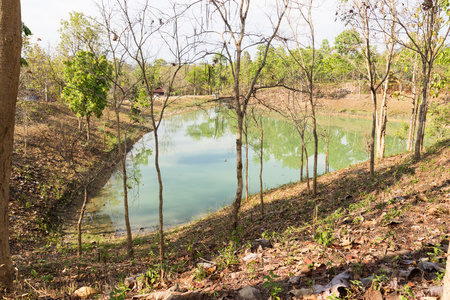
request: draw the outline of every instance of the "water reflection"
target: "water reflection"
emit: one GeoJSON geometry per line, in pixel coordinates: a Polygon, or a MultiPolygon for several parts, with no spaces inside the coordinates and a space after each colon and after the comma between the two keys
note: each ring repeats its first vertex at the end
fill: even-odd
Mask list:
{"type": "MultiPolygon", "coordinates": [[[[232,111],[212,110],[198,111],[172,117],[163,121],[160,130],[160,159],[164,188],[164,214],[165,224],[172,225],[183,223],[200,216],[209,210],[214,210],[231,202],[236,190],[235,118],[232,111]]],[[[133,230],[154,230],[158,223],[158,186],[152,153],[154,146],[152,133],[148,133],[135,145],[127,156],[127,169],[130,176],[128,182],[130,202],[130,220],[133,230]]],[[[301,141],[292,124],[278,119],[262,117],[264,129],[264,189],[299,180],[300,169],[301,141]]],[[[367,154],[364,150],[365,141],[371,129],[371,120],[320,117],[318,121],[321,134],[329,137],[329,159],[330,171],[341,169],[353,164],[367,160],[367,154]]],[[[121,183],[122,177],[118,167],[98,196],[92,199],[88,206],[85,222],[101,231],[121,231],[124,227],[121,183]]],[[[249,144],[253,150],[249,150],[249,193],[259,192],[259,159],[258,154],[260,141],[259,131],[250,124],[248,138],[249,144]]],[[[393,134],[399,125],[389,123],[386,140],[387,155],[402,152],[405,145],[397,141],[393,134]]],[[[322,140],[319,144],[318,173],[325,173],[325,162],[326,144],[322,140]]],[[[312,134],[308,133],[308,153],[313,154],[312,134]]],[[[313,157],[309,156],[309,160],[310,176],[312,173],[313,157]]]]}

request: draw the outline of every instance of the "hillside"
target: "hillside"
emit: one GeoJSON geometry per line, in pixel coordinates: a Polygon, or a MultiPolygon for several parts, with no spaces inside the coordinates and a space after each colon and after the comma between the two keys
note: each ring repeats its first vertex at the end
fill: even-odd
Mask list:
{"type": "MultiPolygon", "coordinates": [[[[371,178],[364,163],[321,176],[318,181],[318,196],[313,197],[307,193],[305,183],[292,184],[268,191],[264,195],[266,213],[261,217],[258,194],[242,204],[241,225],[231,238],[228,234],[228,208],[223,209],[191,224],[171,230],[166,237],[168,254],[164,268],[166,276],[164,283],[160,283],[157,261],[158,246],[154,235],[138,235],[134,237],[135,258],[127,261],[124,241],[120,237],[84,235],[84,256],[77,259],[74,235],[61,233],[62,223],[77,218],[76,210],[81,188],[77,182],[101,171],[99,180],[91,185],[91,193],[101,186],[115,162],[114,127],[106,115],[95,123],[92,142],[86,142],[77,130],[77,120],[66,107],[55,104],[40,103],[31,115],[33,123],[28,129],[27,152],[25,157],[25,122],[18,122],[13,166],[10,209],[12,254],[16,275],[15,289],[5,298],[75,299],[74,290],[85,286],[101,291],[97,298],[117,298],[156,299],[152,292],[179,289],[174,299],[241,299],[242,288],[251,285],[255,290],[248,288],[256,299],[267,299],[270,295],[284,299],[319,299],[327,292],[312,294],[330,283],[338,274],[344,274],[339,282],[350,286],[346,291],[348,299],[415,299],[435,293],[432,289],[440,285],[450,231],[450,140],[427,148],[420,161],[413,161],[409,153],[391,157],[376,162],[376,176],[371,178]]],[[[150,129],[139,125],[134,127],[129,144],[150,129]]],[[[334,111],[341,114],[360,109],[342,107],[334,111]]],[[[191,99],[186,105],[196,106],[199,100],[191,99]]],[[[169,112],[175,113],[186,108],[180,105],[169,112]]],[[[366,99],[358,104],[350,103],[364,107],[366,99]]]]}

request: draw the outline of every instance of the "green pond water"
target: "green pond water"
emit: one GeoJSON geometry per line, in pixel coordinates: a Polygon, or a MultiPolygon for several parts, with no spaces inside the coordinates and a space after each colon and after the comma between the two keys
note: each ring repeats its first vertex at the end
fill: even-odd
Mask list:
{"type": "MultiPolygon", "coordinates": [[[[236,172],[235,129],[236,119],[231,111],[222,109],[213,109],[205,111],[196,111],[168,118],[164,120],[159,130],[160,142],[160,164],[164,188],[164,225],[171,226],[188,222],[231,203],[236,191],[236,172]]],[[[154,148],[153,133],[149,133],[134,145],[127,157],[127,165],[129,192],[130,222],[134,232],[142,231],[146,232],[155,230],[158,223],[158,183],[155,169],[153,152],[154,148]]],[[[294,127],[288,122],[274,118],[262,117],[264,132],[264,159],[263,172],[264,190],[300,180],[300,167],[301,141],[294,127]]],[[[329,135],[329,171],[337,170],[367,160],[367,154],[364,149],[371,130],[371,120],[339,117],[319,117],[319,131],[329,135]]],[[[123,196],[120,166],[116,170],[98,195],[90,200],[87,207],[84,223],[90,227],[92,232],[115,232],[119,234],[124,232],[123,196]]],[[[254,125],[249,127],[249,193],[259,193],[259,154],[260,134],[254,125]]],[[[388,126],[386,140],[386,155],[404,152],[406,142],[394,136],[402,124],[390,122],[388,126]]],[[[325,171],[326,145],[322,139],[319,143],[318,172],[322,175],[325,171]]],[[[313,159],[313,140],[309,137],[308,148],[310,177],[312,175],[313,159]]]]}

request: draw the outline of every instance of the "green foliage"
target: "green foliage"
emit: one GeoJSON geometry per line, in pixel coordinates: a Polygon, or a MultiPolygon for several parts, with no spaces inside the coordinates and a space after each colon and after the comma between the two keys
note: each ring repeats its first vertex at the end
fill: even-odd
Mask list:
{"type": "Polygon", "coordinates": [[[327,227],[319,227],[317,231],[314,236],[314,240],[318,243],[323,245],[327,247],[331,245],[335,239],[333,235],[333,231],[331,228],[327,227]]]}
{"type": "Polygon", "coordinates": [[[157,265],[149,265],[149,267],[147,271],[143,274],[143,278],[147,283],[148,284],[155,284],[160,278],[160,272],[161,266],[157,265]]]}
{"type": "Polygon", "coordinates": [[[400,295],[399,298],[401,300],[405,300],[416,299],[413,292],[407,284],[405,284],[401,290],[403,293],[403,295],[400,295]]]}
{"type": "Polygon", "coordinates": [[[222,250],[218,259],[218,264],[220,268],[228,268],[239,263],[239,259],[238,258],[235,254],[235,244],[231,241],[226,248],[223,251],[222,250]]]}
{"type": "Polygon", "coordinates": [[[112,72],[112,66],[107,60],[105,56],[95,57],[93,53],[85,51],[78,51],[75,58],[70,58],[64,62],[64,78],[66,81],[66,85],[63,90],[62,98],[69,103],[69,107],[76,112],[78,117],[89,117],[93,115],[97,117],[101,116],[103,111],[107,104],[106,96],[109,89],[109,83],[107,78],[112,72]]]}
{"type": "Polygon", "coordinates": [[[193,273],[193,277],[195,281],[200,282],[207,277],[207,273],[206,272],[201,266],[197,266],[193,273]]]}
{"type": "Polygon", "coordinates": [[[438,244],[432,247],[432,252],[428,252],[427,254],[429,257],[431,262],[439,262],[440,257],[444,254],[444,251],[439,248],[440,244],[438,244]]]}
{"type": "Polygon", "coordinates": [[[65,57],[74,57],[78,51],[94,51],[97,53],[101,47],[103,34],[101,25],[89,16],[85,16],[83,13],[77,12],[70,12],[69,20],[61,20],[61,26],[58,31],[60,34],[60,40],[59,49],[65,57]]]}
{"type": "Polygon", "coordinates": [[[263,279],[266,280],[263,284],[263,287],[269,289],[269,292],[273,299],[277,300],[282,299],[277,295],[284,291],[281,287],[276,281],[275,283],[275,279],[281,277],[279,276],[274,274],[272,270],[271,270],[269,274],[269,275],[264,276],[263,279]]]}
{"type": "Polygon", "coordinates": [[[431,136],[435,137],[439,140],[443,140],[450,137],[450,103],[443,104],[435,102],[430,105],[428,115],[429,113],[429,120],[427,129],[427,133],[431,136]]]}
{"type": "Polygon", "coordinates": [[[115,300],[122,300],[126,299],[126,294],[128,290],[129,292],[129,288],[123,285],[118,286],[120,287],[114,287],[110,294],[110,299],[115,300]]]}
{"type": "Polygon", "coordinates": [[[378,275],[374,275],[373,284],[373,288],[376,290],[380,290],[382,284],[389,281],[389,277],[385,274],[382,274],[378,275]]]}
{"type": "Polygon", "coordinates": [[[393,219],[401,216],[402,215],[402,211],[394,208],[390,208],[387,213],[383,216],[382,221],[383,226],[387,224],[393,219]]]}

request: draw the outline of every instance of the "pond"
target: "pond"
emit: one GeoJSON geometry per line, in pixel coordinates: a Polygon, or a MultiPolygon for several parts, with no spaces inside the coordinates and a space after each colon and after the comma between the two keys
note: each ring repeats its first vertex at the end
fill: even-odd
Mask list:
{"type": "MultiPolygon", "coordinates": [[[[203,110],[171,117],[164,120],[159,129],[160,143],[160,164],[164,188],[164,221],[166,227],[188,222],[230,204],[234,198],[236,186],[235,117],[230,110],[218,109],[203,110]]],[[[155,230],[158,224],[158,183],[155,170],[153,152],[154,146],[153,133],[149,133],[133,146],[127,157],[127,165],[129,192],[130,220],[133,232],[142,231],[147,232],[155,230]]],[[[297,182],[300,178],[300,167],[301,141],[294,127],[288,122],[275,118],[261,117],[264,131],[263,180],[265,190],[292,182],[297,182]]],[[[371,120],[339,117],[318,117],[320,136],[329,136],[329,171],[337,170],[367,160],[365,146],[371,130],[371,120]]],[[[92,232],[115,232],[119,234],[124,231],[122,179],[119,165],[116,170],[98,195],[89,201],[84,222],[90,227],[92,232]]],[[[259,176],[260,164],[259,155],[260,133],[254,125],[249,125],[249,193],[259,193],[259,176]]],[[[405,142],[394,135],[401,125],[390,122],[388,126],[386,141],[386,156],[404,151],[405,142]]],[[[326,145],[323,137],[319,143],[318,174],[325,173],[326,145]]],[[[310,136],[307,147],[309,158],[309,172],[312,177],[313,159],[313,142],[310,136]]]]}

